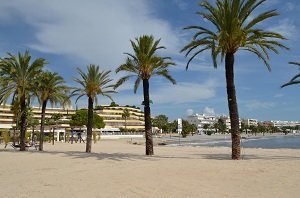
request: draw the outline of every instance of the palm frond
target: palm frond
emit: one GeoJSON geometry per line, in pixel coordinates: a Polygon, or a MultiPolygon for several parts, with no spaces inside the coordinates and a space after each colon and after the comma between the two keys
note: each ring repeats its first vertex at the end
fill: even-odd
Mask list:
{"type": "Polygon", "coordinates": [[[222,62],[227,53],[235,54],[239,50],[246,50],[255,54],[258,58],[262,60],[269,70],[271,69],[269,62],[269,52],[279,53],[279,48],[286,49],[290,49],[279,41],[287,39],[277,32],[264,31],[255,27],[271,18],[279,15],[276,10],[268,10],[255,16],[255,10],[267,0],[216,0],[216,4],[212,4],[209,0],[204,0],[199,4],[202,9],[198,14],[209,22],[214,28],[209,29],[205,27],[193,25],[185,27],[186,30],[195,30],[196,32],[192,37],[192,41],[185,46],[180,52],[185,52],[185,56],[188,57],[187,68],[192,60],[197,56],[206,50],[211,49],[211,54],[214,67],[217,67],[217,58],[219,55],[222,62]]]}

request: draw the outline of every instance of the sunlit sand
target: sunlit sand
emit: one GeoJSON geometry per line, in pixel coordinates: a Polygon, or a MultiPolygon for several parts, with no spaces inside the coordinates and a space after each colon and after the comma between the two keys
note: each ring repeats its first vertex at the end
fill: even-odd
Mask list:
{"type": "Polygon", "coordinates": [[[299,197],[300,191],[299,185],[300,179],[300,159],[299,150],[279,149],[275,150],[259,149],[242,149],[243,160],[235,161],[230,159],[231,148],[221,147],[178,147],[156,146],[154,156],[148,157],[144,155],[145,150],[144,145],[133,145],[124,140],[103,140],[92,145],[92,154],[85,153],[85,144],[56,143],[53,147],[50,143],[45,143],[44,152],[39,152],[33,149],[23,152],[17,151],[10,147],[4,149],[2,143],[0,150],[1,161],[0,166],[0,197],[28,197],[32,198],[39,197],[119,197],[273,197],[299,197]]]}

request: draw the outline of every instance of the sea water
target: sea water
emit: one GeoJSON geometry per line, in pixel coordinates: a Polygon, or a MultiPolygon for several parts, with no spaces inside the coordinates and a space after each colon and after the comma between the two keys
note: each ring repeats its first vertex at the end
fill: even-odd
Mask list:
{"type": "MultiPolygon", "coordinates": [[[[282,135],[278,136],[262,136],[258,137],[254,136],[246,137],[241,138],[241,147],[248,148],[255,148],[276,149],[284,148],[289,149],[300,149],[300,135],[282,135]]],[[[186,140],[182,139],[181,142],[173,142],[169,145],[177,146],[179,145],[182,146],[199,146],[220,147],[231,147],[231,139],[227,137],[228,138],[207,139],[203,139],[199,138],[191,140],[186,140]]]]}

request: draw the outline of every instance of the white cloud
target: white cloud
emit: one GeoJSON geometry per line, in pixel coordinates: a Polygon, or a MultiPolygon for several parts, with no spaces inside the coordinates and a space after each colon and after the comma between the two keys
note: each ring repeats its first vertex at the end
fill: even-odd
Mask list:
{"type": "MultiPolygon", "coordinates": [[[[163,104],[170,104],[168,105],[177,104],[182,104],[190,102],[199,102],[205,100],[210,99],[216,96],[216,89],[218,85],[216,81],[211,79],[201,84],[197,83],[178,82],[178,84],[174,85],[167,83],[162,83],[157,89],[151,90],[151,84],[150,87],[150,98],[153,102],[154,105],[163,104]]],[[[122,93],[116,94],[114,99],[117,103],[124,104],[135,104],[140,105],[143,100],[143,96],[141,92],[135,94],[131,90],[130,93],[122,93]]]]}
{"type": "Polygon", "coordinates": [[[215,113],[214,109],[209,107],[205,107],[203,110],[203,114],[208,115],[215,115],[215,113]]]}
{"type": "Polygon", "coordinates": [[[274,98],[279,98],[285,96],[282,94],[276,94],[275,93],[274,98]]]}
{"type": "Polygon", "coordinates": [[[209,80],[208,80],[202,84],[194,82],[195,83],[180,82],[176,85],[166,84],[162,84],[162,86],[157,89],[155,93],[152,94],[153,102],[156,103],[166,104],[171,103],[179,104],[184,103],[193,102],[197,102],[215,97],[216,93],[216,89],[218,85],[216,81],[211,79],[209,80]]]}
{"type": "Polygon", "coordinates": [[[30,47],[43,52],[64,55],[87,62],[87,64],[92,63],[98,64],[107,69],[113,69],[125,60],[124,52],[131,52],[131,48],[129,40],[144,34],[153,34],[157,39],[161,38],[161,44],[167,47],[168,51],[179,51],[178,45],[180,40],[177,35],[175,30],[173,30],[168,22],[158,18],[151,12],[151,8],[147,0],[141,0],[137,1],[133,0],[113,0],[115,1],[105,0],[100,1],[94,0],[87,1],[75,0],[68,0],[62,1],[58,0],[46,1],[29,0],[25,1],[17,0],[15,1],[9,1],[1,2],[0,13],[7,13],[1,15],[3,20],[9,17],[9,12],[12,15],[19,15],[29,25],[35,27],[35,34],[33,35],[37,42],[29,44],[30,47]]]}
{"type": "Polygon", "coordinates": [[[182,10],[186,10],[188,6],[188,3],[186,1],[182,0],[175,0],[173,1],[177,6],[178,8],[182,10]]]}
{"type": "MultiPolygon", "coordinates": [[[[202,60],[204,61],[192,61],[189,65],[189,67],[187,71],[193,71],[205,72],[220,71],[224,71],[224,66],[223,68],[220,64],[218,68],[214,68],[213,63],[210,64],[209,62],[202,60]]],[[[186,70],[186,65],[188,60],[184,61],[176,61],[176,67],[172,68],[172,70],[177,71],[182,70],[186,70]]]]}
{"type": "Polygon", "coordinates": [[[253,100],[245,102],[245,107],[249,110],[265,109],[273,108],[275,105],[275,103],[273,102],[263,102],[256,100],[253,100]]]}
{"type": "Polygon", "coordinates": [[[264,5],[268,7],[274,6],[275,5],[281,2],[279,1],[281,0],[269,0],[265,2],[264,5]]]}
{"type": "Polygon", "coordinates": [[[186,115],[191,116],[189,115],[193,115],[194,111],[193,109],[187,109],[186,111],[186,115]]]}
{"type": "Polygon", "coordinates": [[[279,20],[278,24],[275,25],[267,29],[270,31],[272,31],[278,33],[282,35],[288,39],[295,39],[297,36],[297,29],[293,22],[289,19],[281,19],[283,20],[279,20]]]}
{"type": "Polygon", "coordinates": [[[291,11],[295,9],[296,5],[292,4],[294,3],[289,2],[288,3],[287,2],[285,6],[287,11],[291,11]]]}

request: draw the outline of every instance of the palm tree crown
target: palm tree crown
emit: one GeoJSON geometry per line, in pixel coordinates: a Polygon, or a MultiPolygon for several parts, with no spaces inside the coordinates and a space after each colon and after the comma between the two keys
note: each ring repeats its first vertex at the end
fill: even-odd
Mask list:
{"type": "Polygon", "coordinates": [[[14,96],[25,97],[25,95],[28,100],[29,93],[33,90],[34,84],[34,80],[42,70],[43,66],[47,64],[44,58],[39,58],[35,60],[30,64],[31,57],[28,50],[23,55],[19,52],[17,57],[10,53],[8,53],[8,57],[0,59],[0,68],[1,84],[0,101],[5,103],[8,100],[9,96],[13,95],[13,101],[15,98],[14,96]]]}
{"type": "Polygon", "coordinates": [[[170,61],[170,57],[161,57],[155,54],[159,49],[165,49],[165,46],[159,46],[160,39],[155,41],[153,36],[145,35],[135,39],[136,42],[130,40],[131,44],[135,54],[125,53],[127,56],[126,63],[121,65],[116,69],[116,73],[123,71],[131,73],[123,77],[117,82],[115,88],[116,88],[132,77],[136,77],[134,88],[134,94],[139,86],[141,80],[149,80],[153,76],[163,76],[174,84],[177,82],[169,75],[168,67],[176,64],[170,61]]]}
{"type": "Polygon", "coordinates": [[[66,87],[63,77],[62,77],[56,73],[46,71],[39,75],[37,79],[36,85],[35,95],[36,95],[41,105],[44,101],[48,101],[52,104],[50,105],[55,105],[69,103],[70,101],[68,95],[68,93],[70,89],[67,85],[66,87]]]}
{"type": "Polygon", "coordinates": [[[198,30],[194,35],[192,41],[180,51],[186,51],[186,57],[193,51],[195,51],[190,58],[187,64],[187,69],[190,62],[200,53],[206,50],[211,50],[211,54],[214,65],[214,67],[217,67],[217,56],[221,54],[221,60],[225,57],[226,53],[234,54],[237,50],[245,50],[255,54],[258,58],[262,60],[269,70],[272,70],[268,62],[269,58],[268,50],[278,53],[277,47],[288,49],[288,48],[278,41],[286,39],[278,33],[263,30],[255,27],[255,26],[269,18],[279,15],[275,10],[271,10],[264,12],[253,18],[249,17],[258,6],[265,2],[266,0],[216,0],[216,6],[213,6],[209,1],[205,0],[198,4],[208,12],[196,12],[202,17],[210,22],[214,25],[216,31],[213,31],[201,26],[189,26],[184,29],[193,29],[198,30]]]}
{"type": "MultiPolygon", "coordinates": [[[[290,80],[290,81],[282,85],[281,88],[291,85],[298,84],[300,83],[300,73],[296,75],[290,80]]],[[[292,64],[300,67],[300,63],[298,62],[289,62],[289,64],[292,64]]]]}
{"type": "Polygon", "coordinates": [[[81,79],[77,78],[74,79],[74,81],[80,84],[82,88],[77,88],[72,92],[72,96],[77,95],[78,95],[76,102],[83,96],[85,95],[92,98],[93,100],[97,102],[97,95],[102,95],[107,97],[111,99],[112,101],[111,93],[117,93],[113,90],[109,88],[114,88],[114,85],[109,83],[113,80],[109,78],[109,75],[111,71],[102,71],[101,73],[99,66],[97,66],[92,64],[87,67],[88,69],[87,73],[85,73],[79,68],[77,68],[78,71],[80,75],[81,79]]]}

